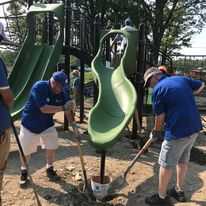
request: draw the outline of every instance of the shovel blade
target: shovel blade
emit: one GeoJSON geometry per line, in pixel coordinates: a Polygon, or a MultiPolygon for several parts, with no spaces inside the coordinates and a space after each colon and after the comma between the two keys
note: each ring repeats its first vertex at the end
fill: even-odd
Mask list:
{"type": "Polygon", "coordinates": [[[122,177],[122,176],[118,176],[120,177],[117,177],[114,181],[110,183],[110,187],[107,192],[109,196],[110,195],[118,192],[129,185],[125,178],[122,177]]]}

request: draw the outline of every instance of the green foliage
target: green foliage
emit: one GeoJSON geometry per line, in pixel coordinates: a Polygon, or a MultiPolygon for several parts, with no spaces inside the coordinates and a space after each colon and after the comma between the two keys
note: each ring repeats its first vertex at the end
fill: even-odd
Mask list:
{"type": "Polygon", "coordinates": [[[27,9],[25,0],[18,0],[20,1],[15,1],[9,4],[8,8],[7,9],[7,14],[8,12],[10,16],[17,17],[9,19],[8,24],[9,29],[11,38],[13,42],[17,43],[21,45],[23,44],[27,31],[26,23],[26,19],[25,17],[27,9]],[[24,16],[23,18],[19,18],[20,16],[24,16]]]}
{"type": "Polygon", "coordinates": [[[4,62],[6,66],[8,71],[10,72],[15,60],[17,56],[18,52],[9,51],[3,50],[5,51],[1,50],[3,51],[0,50],[0,55],[4,62]]]}
{"type": "MultiPolygon", "coordinates": [[[[147,26],[148,41],[157,49],[160,50],[160,49],[166,54],[172,54],[183,46],[189,46],[189,43],[193,34],[201,30],[204,25],[205,21],[205,17],[204,16],[206,4],[201,0],[198,1],[192,0],[181,1],[177,0],[171,0],[165,1],[158,0],[154,1],[141,1],[143,6],[141,13],[145,13],[143,19],[147,26]]],[[[157,62],[157,55],[155,58],[155,62],[157,62]]]]}
{"type": "MultiPolygon", "coordinates": [[[[132,18],[133,26],[138,27],[139,23],[144,23],[147,42],[157,49],[162,51],[166,55],[176,54],[179,49],[184,46],[190,46],[190,41],[193,34],[201,31],[206,22],[206,7],[205,0],[129,0],[77,0],[72,2],[72,7],[82,11],[90,18],[89,25],[91,34],[86,33],[85,39],[92,45],[93,39],[92,35],[94,30],[93,24],[95,19],[96,14],[100,14],[100,16],[102,27],[105,27],[108,21],[111,21],[112,27],[115,28],[120,27],[124,24],[124,20],[128,17],[132,18]]],[[[21,44],[24,40],[27,31],[26,26],[25,18],[23,19],[12,19],[9,24],[12,32],[13,38],[16,42],[21,44]]],[[[13,1],[8,8],[8,12],[15,16],[23,14],[27,9],[26,0],[20,0],[18,1],[13,1]]],[[[154,64],[157,63],[158,55],[153,54],[154,64]]],[[[36,0],[35,2],[41,3],[45,2],[42,0],[36,0]]],[[[57,0],[55,2],[61,2],[57,0]]]]}
{"type": "Polygon", "coordinates": [[[173,66],[175,67],[185,69],[183,68],[188,69],[196,69],[200,67],[203,68],[204,66],[205,64],[206,66],[206,59],[191,57],[187,58],[183,56],[181,57],[177,58],[179,59],[174,59],[173,62],[173,66]]]}
{"type": "MultiPolygon", "coordinates": [[[[103,0],[95,1],[87,1],[79,0],[74,2],[76,6],[84,8],[87,13],[94,19],[95,14],[100,13],[101,15],[101,21],[104,27],[108,20],[112,22],[112,26],[116,28],[120,27],[124,24],[124,20],[129,17],[133,20],[133,25],[137,27],[140,23],[144,23],[146,28],[146,38],[148,43],[149,43],[158,50],[162,50],[164,54],[170,55],[176,53],[181,47],[186,46],[190,46],[190,42],[191,38],[194,33],[200,32],[206,21],[206,7],[205,0],[155,0],[151,1],[145,0],[123,0],[101,1],[103,0]]],[[[157,62],[158,56],[154,56],[155,62],[157,62]]]]}

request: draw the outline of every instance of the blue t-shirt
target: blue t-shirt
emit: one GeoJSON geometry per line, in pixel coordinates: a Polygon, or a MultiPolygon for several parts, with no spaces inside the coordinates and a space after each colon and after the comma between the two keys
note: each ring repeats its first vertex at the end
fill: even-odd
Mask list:
{"type": "Polygon", "coordinates": [[[46,80],[48,81],[39,81],[34,84],[30,92],[28,101],[25,105],[22,117],[22,125],[29,130],[34,133],[38,134],[44,131],[50,127],[54,125],[53,118],[54,114],[42,113],[40,109],[42,107],[46,105],[62,106],[69,100],[67,95],[65,91],[64,91],[60,94],[55,94],[51,93],[50,80],[46,80]]]}
{"type": "Polygon", "coordinates": [[[201,81],[179,76],[169,77],[163,76],[155,86],[152,92],[152,103],[155,113],[157,116],[165,112],[165,138],[166,140],[183,138],[189,136],[202,130],[202,126],[200,117],[199,112],[196,105],[193,93],[193,91],[198,89],[202,85],[201,81]]]}
{"type": "MultiPolygon", "coordinates": [[[[10,118],[9,111],[7,107],[3,101],[1,95],[0,97],[0,133],[1,133],[6,129],[10,128],[11,126],[10,122],[10,118]]],[[[5,65],[0,57],[0,87],[1,91],[3,89],[8,89],[9,87],[7,79],[7,71],[5,65]]]]}

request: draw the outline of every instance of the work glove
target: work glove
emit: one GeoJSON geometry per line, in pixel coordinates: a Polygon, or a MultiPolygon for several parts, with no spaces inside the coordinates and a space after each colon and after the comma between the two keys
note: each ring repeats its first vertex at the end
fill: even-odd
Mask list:
{"type": "Polygon", "coordinates": [[[152,138],[154,143],[155,142],[157,142],[160,138],[161,140],[162,135],[162,131],[156,131],[153,129],[150,134],[150,138],[152,138]]]}
{"type": "Polygon", "coordinates": [[[67,101],[63,107],[64,111],[70,111],[74,109],[75,107],[75,102],[73,101],[68,101],[68,103],[67,101]]]}

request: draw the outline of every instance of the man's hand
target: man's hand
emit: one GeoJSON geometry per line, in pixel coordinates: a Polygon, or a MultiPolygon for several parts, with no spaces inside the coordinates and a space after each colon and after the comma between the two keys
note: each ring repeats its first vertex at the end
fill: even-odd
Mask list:
{"type": "Polygon", "coordinates": [[[153,129],[150,134],[150,136],[153,140],[153,142],[154,142],[158,141],[161,137],[162,136],[162,132],[160,131],[156,131],[153,129]]]}
{"type": "Polygon", "coordinates": [[[74,109],[75,107],[75,102],[73,101],[68,101],[64,106],[63,105],[64,111],[70,111],[74,109]]]}

